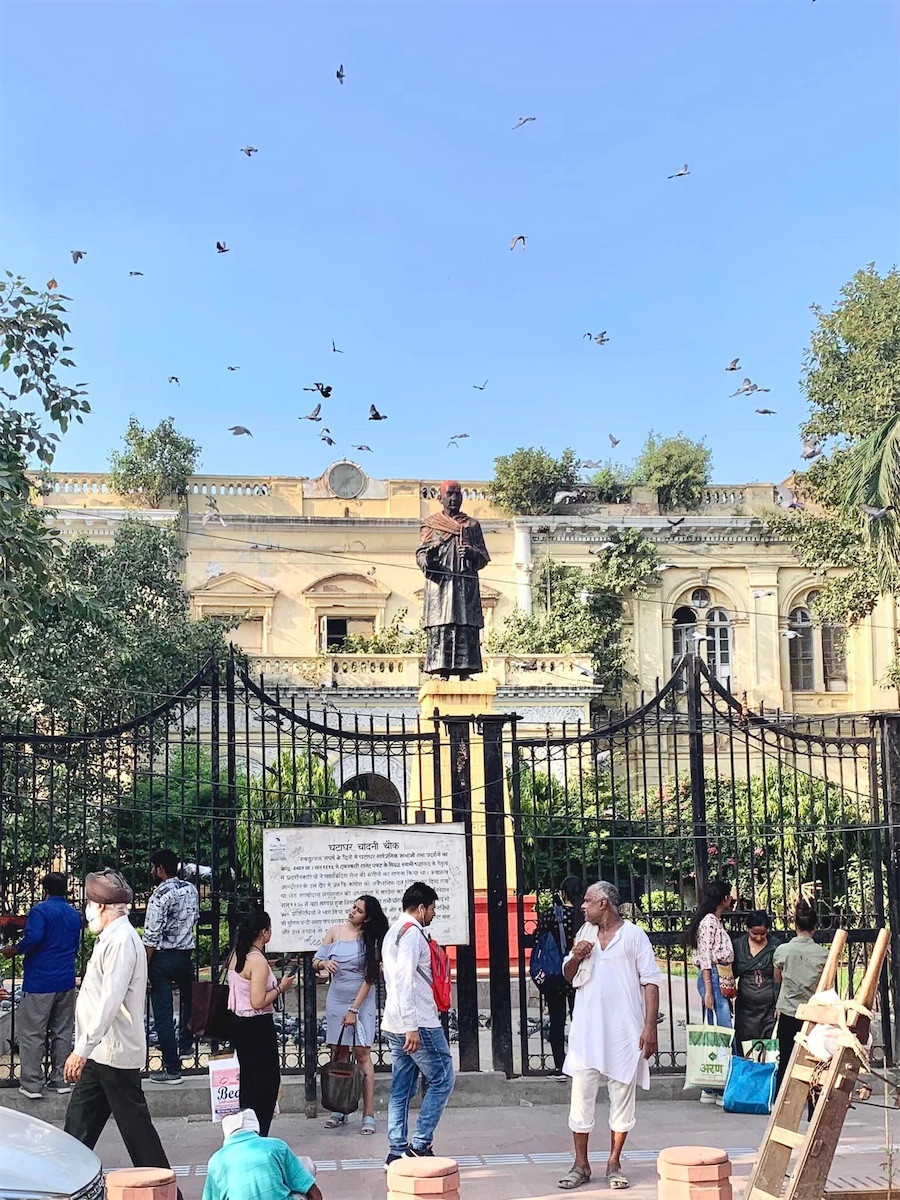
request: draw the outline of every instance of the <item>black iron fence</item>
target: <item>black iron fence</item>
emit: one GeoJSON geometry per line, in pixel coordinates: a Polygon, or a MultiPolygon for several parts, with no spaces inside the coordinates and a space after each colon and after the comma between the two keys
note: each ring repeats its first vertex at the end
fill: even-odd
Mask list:
{"type": "MultiPolygon", "coordinates": [[[[684,1065],[684,1026],[700,1012],[693,967],[680,939],[703,879],[719,876],[733,883],[740,914],[764,908],[782,933],[791,901],[801,889],[818,906],[824,938],[838,926],[850,932],[843,982],[852,992],[878,929],[889,923],[895,940],[900,922],[900,719],[895,715],[793,720],[753,714],[712,677],[698,657],[687,657],[659,693],[607,726],[556,725],[525,736],[514,714],[417,719],[349,713],[325,693],[285,694],[244,673],[235,662],[206,664],[193,679],[150,709],[103,729],[71,728],[36,721],[0,732],[0,941],[16,937],[47,869],[63,869],[76,881],[102,863],[122,869],[135,889],[134,922],[140,926],[150,888],[149,857],[161,845],[175,849],[202,896],[195,969],[204,979],[220,970],[237,918],[262,899],[262,833],[270,827],[459,821],[465,826],[470,879],[475,861],[482,863],[487,921],[483,944],[458,948],[455,1007],[448,1024],[462,1070],[479,1070],[483,1062],[509,1074],[550,1071],[547,1014],[526,970],[536,913],[548,907],[564,875],[615,882],[630,916],[648,931],[664,972],[658,1070],[676,1070],[684,1065]]],[[[300,984],[279,1020],[284,1070],[304,1070],[312,1094],[316,1065],[324,1055],[320,996],[307,954],[301,963],[300,984]]],[[[15,1078],[17,960],[6,967],[6,997],[0,1000],[0,1078],[15,1078]]],[[[892,1058],[891,1016],[899,990],[897,943],[882,981],[880,1032],[886,1058],[892,1058]]],[[[200,1069],[210,1047],[200,1044],[193,1064],[200,1069]]],[[[469,888],[470,928],[475,929],[475,893],[469,888]]],[[[148,1017],[152,1063],[156,1063],[154,1031],[148,1017]]],[[[375,1062],[389,1062],[379,1039],[375,1062]]],[[[92,946],[86,933],[79,970],[92,946]]]]}

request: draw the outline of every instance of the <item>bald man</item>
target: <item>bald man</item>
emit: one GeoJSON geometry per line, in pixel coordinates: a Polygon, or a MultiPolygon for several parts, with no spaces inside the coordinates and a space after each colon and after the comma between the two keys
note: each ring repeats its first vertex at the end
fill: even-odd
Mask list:
{"type": "Polygon", "coordinates": [[[483,619],[478,574],[490,560],[479,522],[461,512],[462,492],[458,481],[448,480],[441,483],[439,493],[442,511],[425,519],[421,527],[417,562],[425,577],[423,622],[427,637],[425,671],[446,680],[456,674],[462,681],[482,671],[480,640],[483,619]]]}

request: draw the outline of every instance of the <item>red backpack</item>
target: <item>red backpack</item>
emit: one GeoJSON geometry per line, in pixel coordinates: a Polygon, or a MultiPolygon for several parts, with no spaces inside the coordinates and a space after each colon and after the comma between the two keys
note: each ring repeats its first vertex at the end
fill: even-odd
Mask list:
{"type": "Polygon", "coordinates": [[[423,929],[411,921],[402,927],[397,938],[397,943],[409,928],[417,928],[429,946],[431,966],[431,977],[419,966],[418,973],[430,984],[438,1012],[445,1013],[451,1009],[451,986],[452,976],[450,960],[445,950],[435,941],[427,936],[423,929]]]}

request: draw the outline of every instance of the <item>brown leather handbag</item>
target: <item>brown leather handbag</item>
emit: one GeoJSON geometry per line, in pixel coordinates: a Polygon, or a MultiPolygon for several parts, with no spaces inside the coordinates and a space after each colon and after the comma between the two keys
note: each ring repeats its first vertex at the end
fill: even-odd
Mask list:
{"type": "MultiPolygon", "coordinates": [[[[319,1067],[322,1105],[328,1111],[347,1115],[357,1111],[361,1099],[364,1075],[362,1069],[355,1059],[356,1037],[356,1029],[354,1025],[350,1059],[342,1061],[331,1061],[319,1067]]],[[[336,1048],[340,1047],[346,1027],[342,1027],[336,1048]]]]}

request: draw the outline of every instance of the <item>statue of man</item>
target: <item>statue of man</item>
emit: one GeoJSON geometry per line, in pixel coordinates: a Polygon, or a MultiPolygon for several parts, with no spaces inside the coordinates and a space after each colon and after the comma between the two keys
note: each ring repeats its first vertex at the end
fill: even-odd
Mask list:
{"type": "Polygon", "coordinates": [[[456,674],[462,681],[482,671],[480,637],[483,621],[478,573],[490,560],[479,522],[461,512],[462,494],[459,482],[449,480],[441,483],[439,493],[442,511],[425,519],[421,527],[417,561],[426,578],[424,593],[424,625],[427,636],[425,671],[446,680],[456,674]]]}

